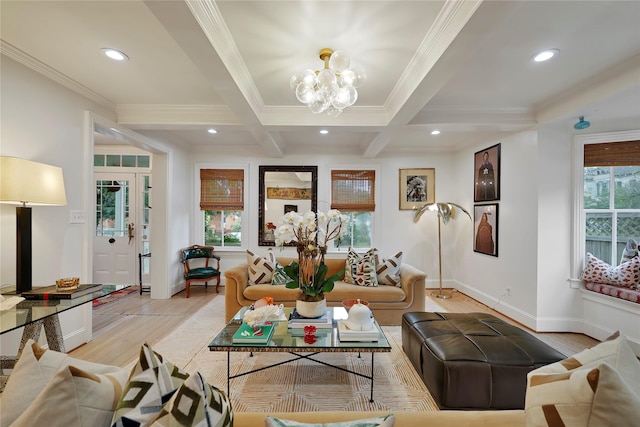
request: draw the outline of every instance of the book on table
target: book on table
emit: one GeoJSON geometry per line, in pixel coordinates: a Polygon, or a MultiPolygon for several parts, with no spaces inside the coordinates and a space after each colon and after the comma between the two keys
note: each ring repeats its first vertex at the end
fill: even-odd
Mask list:
{"type": "Polygon", "coordinates": [[[274,331],[274,327],[273,323],[268,323],[258,326],[251,326],[246,323],[242,323],[238,329],[234,334],[231,341],[235,344],[252,344],[256,345],[263,344],[267,344],[270,340],[274,331]]]}
{"type": "Polygon", "coordinates": [[[322,316],[315,318],[307,318],[300,315],[294,307],[294,309],[289,316],[288,325],[289,328],[304,328],[304,326],[311,325],[316,326],[316,328],[332,328],[333,318],[331,311],[326,311],[322,316]]]}
{"type": "Polygon", "coordinates": [[[58,289],[56,285],[44,287],[36,287],[29,291],[24,292],[20,295],[27,300],[42,300],[65,299],[71,299],[102,290],[102,284],[80,284],[76,289],[66,290],[62,289],[58,289]]]}
{"type": "Polygon", "coordinates": [[[375,325],[369,330],[364,331],[360,330],[353,330],[349,328],[344,320],[338,320],[338,336],[340,341],[349,342],[377,342],[379,334],[378,330],[375,325]]]}

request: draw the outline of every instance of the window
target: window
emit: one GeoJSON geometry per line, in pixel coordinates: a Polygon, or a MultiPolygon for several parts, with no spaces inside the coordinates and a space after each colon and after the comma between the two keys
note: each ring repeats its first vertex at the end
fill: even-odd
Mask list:
{"type": "Polygon", "coordinates": [[[242,213],[244,206],[244,169],[200,169],[200,208],[203,212],[204,238],[204,244],[220,247],[236,247],[242,245],[242,213]]]}
{"type": "Polygon", "coordinates": [[[618,264],[624,248],[629,238],[640,240],[640,141],[624,141],[626,142],[584,144],[583,176],[583,193],[582,208],[584,215],[584,248],[583,255],[589,252],[598,258],[612,265],[618,264]]]}
{"type": "Polygon", "coordinates": [[[372,248],[372,217],[375,210],[375,170],[331,170],[331,208],[340,210],[344,214],[350,217],[348,233],[339,241],[334,241],[334,247],[372,248]]]}

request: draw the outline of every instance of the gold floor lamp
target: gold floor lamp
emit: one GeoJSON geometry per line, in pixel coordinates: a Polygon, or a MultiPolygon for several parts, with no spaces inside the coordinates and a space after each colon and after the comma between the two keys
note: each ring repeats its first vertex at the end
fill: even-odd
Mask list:
{"type": "Polygon", "coordinates": [[[455,206],[463,212],[471,219],[471,216],[468,211],[458,204],[450,202],[439,202],[425,205],[415,209],[417,209],[414,216],[414,222],[417,223],[424,212],[428,210],[437,212],[438,220],[438,237],[439,277],[439,290],[432,292],[432,296],[437,298],[444,299],[451,298],[451,293],[444,292],[442,286],[442,264],[441,241],[441,223],[447,224],[449,220],[455,218],[455,206]]]}

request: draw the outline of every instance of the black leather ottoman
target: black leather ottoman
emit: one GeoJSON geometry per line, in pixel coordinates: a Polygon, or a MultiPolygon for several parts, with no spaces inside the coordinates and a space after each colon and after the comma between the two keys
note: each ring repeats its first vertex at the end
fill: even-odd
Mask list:
{"type": "Polygon", "coordinates": [[[524,409],[527,373],[536,368],[565,358],[565,356],[522,329],[507,323],[490,314],[480,313],[447,313],[415,312],[403,314],[402,335],[403,349],[441,409],[524,409]]]}

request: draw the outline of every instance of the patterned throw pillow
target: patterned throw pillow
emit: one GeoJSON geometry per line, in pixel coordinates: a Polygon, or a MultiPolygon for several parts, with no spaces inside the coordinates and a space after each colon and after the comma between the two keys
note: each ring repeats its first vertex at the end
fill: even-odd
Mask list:
{"type": "Polygon", "coordinates": [[[630,238],[632,239],[629,239],[624,249],[621,257],[620,264],[622,264],[629,261],[633,258],[638,256],[638,245],[635,239],[630,238]]]}
{"type": "Polygon", "coordinates": [[[113,376],[92,373],[70,365],[59,370],[24,411],[11,426],[18,427],[47,426],[47,425],[88,427],[93,426],[108,426],[112,419],[115,408],[122,391],[122,386],[113,376]]]}
{"type": "Polygon", "coordinates": [[[345,275],[344,281],[347,283],[363,286],[378,286],[378,282],[376,273],[375,254],[375,249],[373,248],[361,255],[360,255],[350,248],[346,258],[345,275]]]}
{"type": "Polygon", "coordinates": [[[615,267],[608,264],[587,252],[587,264],[581,278],[584,281],[608,284],[632,288],[636,288],[640,282],[640,258],[636,257],[627,262],[615,267]]]}
{"type": "Polygon", "coordinates": [[[196,427],[207,427],[211,426],[222,427],[233,427],[233,418],[231,405],[225,393],[217,388],[208,384],[199,372],[195,372],[184,382],[151,425],[155,427],[185,426],[196,427]]]}
{"type": "Polygon", "coordinates": [[[589,427],[630,426],[637,426],[640,419],[640,396],[632,392],[618,372],[606,363],[599,366],[600,372],[598,387],[595,393],[591,410],[591,416],[589,422],[589,427]]]}
{"type": "Polygon", "coordinates": [[[106,375],[116,379],[121,388],[126,384],[129,373],[126,369],[119,367],[89,362],[71,357],[64,353],[43,349],[31,339],[26,343],[21,355],[14,367],[1,395],[0,404],[0,426],[9,426],[24,412],[60,369],[70,365],[94,374],[106,375]]]}
{"type": "Polygon", "coordinates": [[[171,363],[163,359],[161,355],[153,351],[151,347],[145,343],[141,348],[139,359],[132,371],[128,382],[118,403],[112,424],[113,427],[131,427],[147,425],[157,417],[164,406],[181,386],[189,375],[171,363]]]}
{"type": "Polygon", "coordinates": [[[376,250],[376,271],[378,283],[382,285],[389,285],[401,287],[400,269],[402,260],[402,251],[392,257],[387,259],[383,259],[376,250]]]}
{"type": "Polygon", "coordinates": [[[393,427],[395,421],[395,417],[392,413],[387,415],[379,417],[357,420],[340,422],[317,424],[319,423],[304,423],[296,421],[269,417],[265,417],[265,427],[393,427]]]}
{"type": "Polygon", "coordinates": [[[247,262],[249,265],[249,285],[256,284],[266,284],[271,283],[273,277],[274,265],[266,258],[261,257],[247,250],[247,262]]]}
{"type": "Polygon", "coordinates": [[[268,254],[268,258],[270,262],[274,267],[272,281],[271,279],[271,284],[277,286],[283,286],[287,284],[291,279],[284,270],[284,268],[276,259],[275,255],[271,249],[269,249],[268,254]]]}

